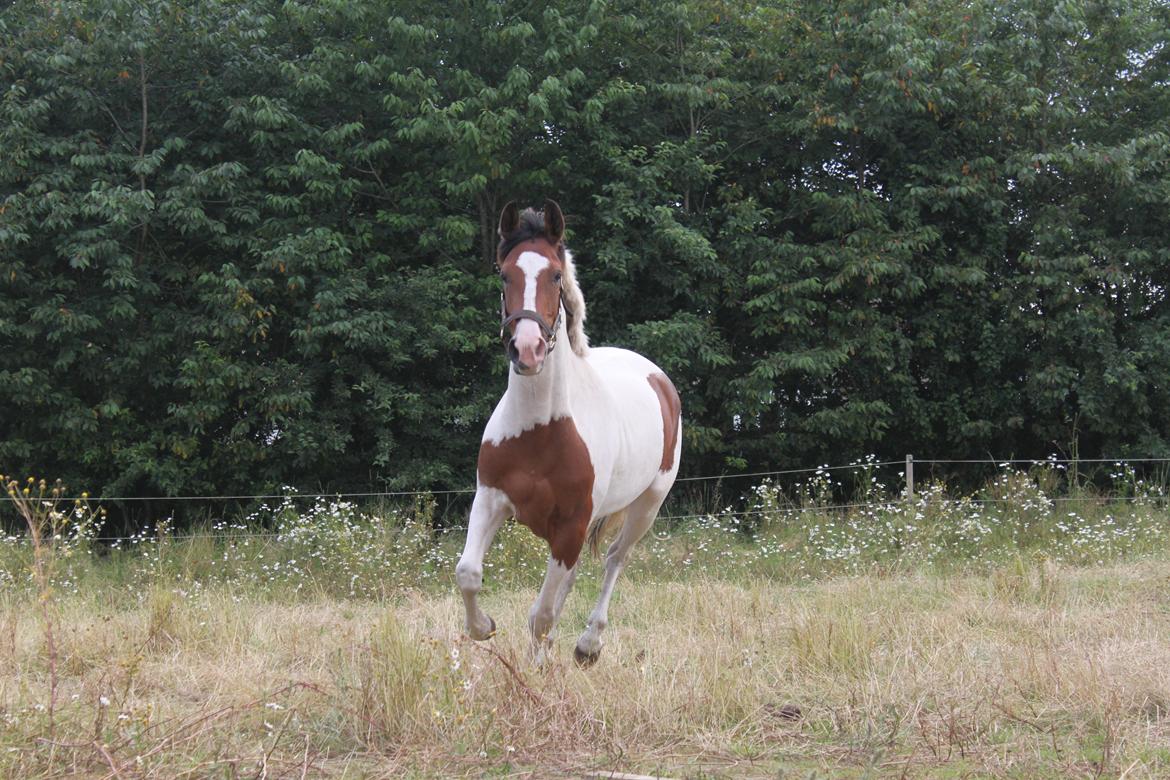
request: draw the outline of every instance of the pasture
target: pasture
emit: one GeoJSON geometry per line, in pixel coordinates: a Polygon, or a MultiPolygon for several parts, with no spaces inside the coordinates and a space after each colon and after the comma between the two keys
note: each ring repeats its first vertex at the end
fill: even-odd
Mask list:
{"type": "Polygon", "coordinates": [[[614,598],[607,647],[596,667],[580,671],[572,661],[573,642],[599,589],[600,564],[589,559],[570,597],[549,664],[538,670],[528,659],[527,612],[544,571],[545,545],[514,523],[505,527],[487,556],[483,600],[500,632],[483,644],[465,637],[453,572],[463,534],[434,531],[431,502],[363,509],[344,502],[285,500],[187,535],[162,533],[108,546],[67,530],[44,548],[51,582],[39,588],[25,539],[11,536],[0,549],[0,775],[7,777],[301,777],[580,776],[611,770],[671,777],[960,778],[1166,777],[1170,769],[1170,517],[1160,490],[1120,474],[1111,492],[1050,495],[1043,473],[1005,472],[974,495],[959,497],[927,484],[910,503],[874,494],[845,510],[818,504],[829,475],[817,474],[792,495],[764,482],[744,510],[665,519],[639,546],[614,598]],[[48,643],[44,613],[55,629],[48,643]]]}
{"type": "Polygon", "coordinates": [[[61,0],[5,3],[0,38],[0,468],[23,472],[0,500],[0,778],[586,777],[1170,778],[1170,253],[1169,6],[1167,2],[741,3],[482,3],[61,0]],[[865,451],[952,459],[893,462],[872,458],[795,480],[789,467],[865,451]],[[93,505],[23,473],[45,471],[104,493],[93,505]],[[982,456],[1035,457],[1057,448],[1074,461],[983,461],[982,456]],[[613,530],[602,566],[579,555],[613,530]],[[1109,457],[1144,453],[1137,471],[1109,457]]]}

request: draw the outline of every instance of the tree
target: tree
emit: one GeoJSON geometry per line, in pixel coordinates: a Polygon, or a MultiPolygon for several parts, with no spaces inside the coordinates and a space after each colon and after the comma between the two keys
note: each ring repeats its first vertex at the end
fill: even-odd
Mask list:
{"type": "Polygon", "coordinates": [[[595,341],[636,347],[668,370],[684,398],[686,471],[692,475],[838,461],[865,453],[1042,456],[1056,449],[1096,454],[1166,454],[1170,425],[1167,283],[1167,9],[1148,0],[1097,4],[1038,1],[928,3],[560,2],[522,13],[501,4],[165,2],[145,6],[123,0],[47,4],[23,0],[0,17],[0,463],[112,494],[263,493],[285,485],[332,490],[466,486],[480,429],[505,383],[495,336],[498,292],[490,267],[501,204],[557,198],[566,208],[595,341]]]}

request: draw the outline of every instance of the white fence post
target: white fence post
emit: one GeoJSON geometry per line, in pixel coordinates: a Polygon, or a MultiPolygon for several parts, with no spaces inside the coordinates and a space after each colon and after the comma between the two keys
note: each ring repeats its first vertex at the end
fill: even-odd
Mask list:
{"type": "Polygon", "coordinates": [[[914,463],[912,454],[907,454],[905,462],[906,495],[908,500],[913,500],[914,496],[914,463]]]}

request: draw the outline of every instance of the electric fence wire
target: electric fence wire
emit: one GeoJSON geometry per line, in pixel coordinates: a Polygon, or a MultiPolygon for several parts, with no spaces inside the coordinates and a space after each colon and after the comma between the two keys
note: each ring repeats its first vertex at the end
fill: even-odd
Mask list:
{"type": "MultiPolygon", "coordinates": [[[[76,496],[58,497],[58,501],[122,502],[141,501],[220,501],[297,500],[327,498],[380,498],[463,495],[475,493],[475,488],[457,489],[315,493],[245,494],[181,496],[76,496]]],[[[1022,459],[944,459],[914,458],[912,462],[917,465],[932,464],[1027,464],[1038,466],[1078,463],[1111,464],[1122,465],[1132,463],[1170,463],[1170,458],[1022,459]]],[[[905,461],[865,461],[853,464],[833,466],[826,465],[804,468],[677,478],[676,482],[718,481],[747,478],[768,477],[847,470],[852,471],[891,466],[904,465],[905,461]]]]}
{"type": "MultiPolygon", "coordinates": [[[[860,509],[890,511],[909,507],[919,509],[931,506],[983,506],[1015,502],[1015,498],[959,499],[931,497],[911,500],[909,504],[903,499],[872,502],[777,507],[765,509],[726,511],[658,516],[655,521],[726,520],[764,515],[790,516],[811,512],[830,513],[860,509]]],[[[108,543],[158,543],[199,539],[212,539],[217,540],[234,539],[243,540],[285,538],[291,540],[297,536],[297,532],[255,531],[243,529],[236,532],[215,531],[206,533],[157,535],[144,533],[122,537],[88,537],[88,541],[108,543]]],[[[1063,504],[1068,503],[1085,503],[1106,504],[1110,503],[1157,504],[1170,501],[1168,496],[1071,496],[1040,499],[1039,503],[1063,504]]],[[[445,534],[467,532],[467,526],[445,526],[428,529],[431,534],[445,534]]],[[[0,537],[0,541],[8,543],[27,542],[27,537],[0,537]]]]}

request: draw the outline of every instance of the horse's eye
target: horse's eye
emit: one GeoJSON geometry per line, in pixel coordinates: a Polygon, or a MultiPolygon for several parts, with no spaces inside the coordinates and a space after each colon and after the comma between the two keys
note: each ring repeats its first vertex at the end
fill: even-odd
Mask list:
{"type": "Polygon", "coordinates": [[[562,274],[558,272],[558,273],[555,274],[554,278],[554,282],[559,285],[562,281],[562,274]]]}

